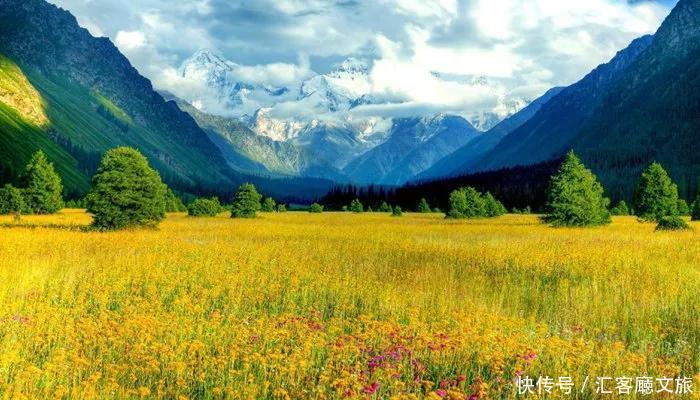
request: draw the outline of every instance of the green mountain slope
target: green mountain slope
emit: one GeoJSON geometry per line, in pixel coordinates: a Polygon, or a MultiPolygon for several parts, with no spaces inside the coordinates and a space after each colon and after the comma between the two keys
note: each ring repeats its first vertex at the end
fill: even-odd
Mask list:
{"type": "MultiPolygon", "coordinates": [[[[15,153],[14,148],[29,149],[35,147],[44,149],[65,178],[67,191],[74,193],[85,193],[86,183],[102,153],[112,147],[126,145],[138,148],[160,172],[166,182],[180,190],[194,193],[219,191],[224,187],[229,188],[245,179],[229,168],[219,150],[191,118],[173,103],[164,101],[153,89],[149,81],[141,76],[108,39],[93,37],[79,25],[71,14],[42,0],[0,0],[0,54],[19,67],[29,84],[38,94],[45,121],[41,123],[22,110],[22,104],[8,102],[6,97],[2,127],[4,138],[14,134],[13,147],[1,150],[15,153]],[[33,134],[20,134],[31,130],[33,134]]],[[[21,158],[19,153],[12,162],[6,162],[5,179],[14,178],[21,158]]]]}
{"type": "Polygon", "coordinates": [[[667,168],[679,187],[680,194],[687,199],[694,198],[700,177],[700,154],[697,150],[697,144],[700,139],[700,0],[681,0],[655,35],[653,43],[628,70],[620,81],[615,85],[572,145],[599,175],[612,197],[631,198],[634,180],[651,161],[659,161],[667,168]]]}

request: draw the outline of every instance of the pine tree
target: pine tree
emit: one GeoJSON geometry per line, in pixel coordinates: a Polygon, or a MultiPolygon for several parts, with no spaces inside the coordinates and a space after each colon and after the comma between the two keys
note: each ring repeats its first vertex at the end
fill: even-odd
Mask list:
{"type": "Polygon", "coordinates": [[[686,216],[690,215],[690,209],[687,203],[684,199],[678,199],[677,205],[678,215],[682,216],[686,216]]]}
{"type": "Polygon", "coordinates": [[[480,193],[475,189],[471,187],[466,187],[454,191],[450,194],[449,203],[450,208],[448,214],[448,218],[458,219],[463,218],[480,218],[486,216],[486,204],[480,193]]]}
{"type": "Polygon", "coordinates": [[[63,189],[60,176],[56,173],[53,165],[42,151],[38,151],[32,157],[26,167],[23,181],[24,187],[23,191],[25,206],[29,212],[37,214],[51,214],[60,211],[63,207],[62,191],[63,189]]]}
{"type": "Polygon", "coordinates": [[[257,191],[254,185],[246,183],[239,187],[236,193],[232,204],[231,213],[231,218],[255,218],[261,207],[260,201],[262,196],[257,191]]]}
{"type": "Polygon", "coordinates": [[[603,196],[604,190],[593,173],[584,166],[572,150],[566,156],[558,171],[551,179],[547,204],[548,214],[543,219],[554,226],[577,226],[581,227],[602,225],[610,223],[610,215],[607,209],[609,200],[603,196]]]}
{"type": "Polygon", "coordinates": [[[390,212],[392,211],[392,207],[385,201],[382,201],[381,205],[380,203],[379,211],[382,212],[390,212]]]}
{"type": "Polygon", "coordinates": [[[630,215],[630,211],[625,201],[621,200],[622,201],[619,201],[617,205],[612,208],[611,208],[610,212],[612,215],[619,216],[623,216],[630,215]]]}
{"type": "Polygon", "coordinates": [[[395,217],[401,217],[403,214],[403,212],[401,208],[402,207],[396,206],[392,209],[392,216],[395,217]]]}
{"type": "Polygon", "coordinates": [[[483,197],[485,205],[485,215],[488,217],[495,217],[503,215],[507,213],[506,209],[501,202],[496,199],[489,191],[483,197]]]}
{"type": "Polygon", "coordinates": [[[665,216],[669,216],[678,215],[678,189],[662,166],[658,163],[654,162],[643,172],[638,181],[635,196],[635,208],[636,214],[642,221],[658,221],[665,216]]]}
{"type": "Polygon", "coordinates": [[[6,184],[3,188],[0,188],[0,215],[9,214],[18,214],[22,212],[25,208],[24,199],[21,190],[15,187],[10,184],[6,184]]]}
{"type": "Polygon", "coordinates": [[[425,198],[421,198],[421,199],[417,207],[417,212],[424,213],[430,213],[431,211],[430,205],[429,204],[425,198]]]}
{"type": "Polygon", "coordinates": [[[355,213],[361,213],[364,211],[364,207],[362,203],[361,203],[359,199],[353,199],[349,207],[349,210],[355,213]]]}
{"type": "Polygon", "coordinates": [[[321,205],[317,203],[313,203],[309,208],[309,212],[312,213],[321,213],[324,211],[324,207],[321,205]]]}
{"type": "Polygon", "coordinates": [[[268,197],[263,200],[263,202],[261,206],[261,211],[264,212],[274,212],[276,208],[276,203],[274,199],[270,197],[268,197]]]}
{"type": "Polygon", "coordinates": [[[155,226],[165,217],[166,197],[167,186],[162,182],[159,174],[150,167],[146,158],[133,148],[119,147],[108,151],[104,156],[97,171],[92,180],[93,187],[87,198],[87,211],[94,215],[93,226],[102,229],[112,230],[125,228],[131,226],[155,226]]]}

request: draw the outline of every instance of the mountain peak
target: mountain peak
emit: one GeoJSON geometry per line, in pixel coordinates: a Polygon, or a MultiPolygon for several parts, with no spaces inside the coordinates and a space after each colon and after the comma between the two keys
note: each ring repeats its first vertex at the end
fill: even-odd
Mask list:
{"type": "Polygon", "coordinates": [[[367,74],[369,71],[369,63],[365,60],[353,57],[349,57],[336,66],[335,72],[343,72],[352,73],[367,74]]]}

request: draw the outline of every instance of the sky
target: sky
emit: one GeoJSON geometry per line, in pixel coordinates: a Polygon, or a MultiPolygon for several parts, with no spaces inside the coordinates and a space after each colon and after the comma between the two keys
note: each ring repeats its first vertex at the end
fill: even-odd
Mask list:
{"type": "Polygon", "coordinates": [[[673,6],[674,1],[602,0],[244,0],[49,0],[73,13],[81,24],[94,35],[109,37],[141,73],[153,81],[156,88],[175,91],[184,86],[177,71],[182,61],[200,49],[212,49],[245,68],[258,83],[269,83],[274,86],[293,85],[314,74],[327,72],[349,55],[371,61],[371,91],[375,94],[397,99],[397,103],[430,105],[431,109],[490,108],[495,100],[480,98],[484,93],[474,92],[468,82],[475,76],[484,76],[500,85],[511,96],[533,99],[552,87],[572,84],[600,63],[606,62],[635,38],[655,31],[673,6]]]}

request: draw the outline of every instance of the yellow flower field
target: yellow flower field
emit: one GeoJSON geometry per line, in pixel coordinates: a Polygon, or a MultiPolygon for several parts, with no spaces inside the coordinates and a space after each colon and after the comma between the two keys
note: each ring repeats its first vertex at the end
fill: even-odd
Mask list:
{"type": "MultiPolygon", "coordinates": [[[[515,398],[517,377],[570,376],[579,385],[586,377],[607,376],[694,377],[694,397],[700,389],[700,224],[691,232],[654,233],[654,224],[641,224],[631,217],[617,217],[611,226],[592,229],[553,229],[539,223],[537,217],[508,215],[494,220],[449,221],[436,214],[409,214],[393,219],[386,214],[308,213],[263,214],[255,220],[233,220],[225,216],[196,219],[173,213],[157,229],[108,233],[88,232],[80,228],[91,220],[82,210],[65,210],[61,215],[24,218],[20,227],[9,217],[0,217],[0,397],[40,399],[95,398],[256,399],[423,398],[472,399],[515,398]]],[[[550,398],[596,398],[593,385],[574,392],[570,397],[556,391],[550,398]]]]}

